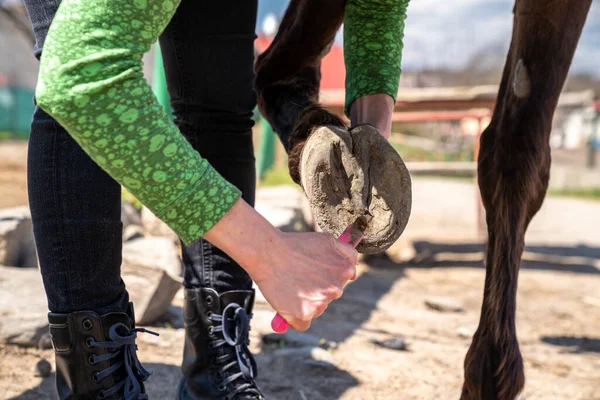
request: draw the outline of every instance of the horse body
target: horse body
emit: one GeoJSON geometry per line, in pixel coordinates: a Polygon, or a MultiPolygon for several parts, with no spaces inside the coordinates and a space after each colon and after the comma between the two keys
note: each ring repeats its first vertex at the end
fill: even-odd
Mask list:
{"type": "MultiPolygon", "coordinates": [[[[461,400],[513,400],[523,388],[525,381],[522,359],[516,335],[515,317],[518,274],[527,226],[542,205],[548,185],[551,160],[549,142],[553,115],[587,16],[592,0],[516,0],[512,38],[491,122],[481,135],[478,163],[478,179],[481,196],[486,212],[488,239],[484,293],[479,325],[466,356],[464,367],[464,382],[461,400]]],[[[320,60],[327,50],[343,20],[345,0],[292,0],[283,19],[278,33],[270,47],[256,61],[256,87],[260,109],[280,136],[289,153],[290,169],[297,178],[299,158],[306,138],[315,127],[331,124],[339,125],[343,122],[318,106],[319,72],[320,60]]]]}

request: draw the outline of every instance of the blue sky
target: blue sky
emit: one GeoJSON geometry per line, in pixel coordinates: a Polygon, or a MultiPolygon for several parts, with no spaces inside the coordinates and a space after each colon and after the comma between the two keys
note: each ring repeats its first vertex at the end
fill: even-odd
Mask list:
{"type": "MultiPolygon", "coordinates": [[[[464,66],[474,54],[486,48],[496,48],[504,54],[509,44],[512,25],[512,16],[513,0],[412,0],[409,6],[405,32],[403,63],[403,69],[415,69],[445,66],[459,68],[464,66]]],[[[600,77],[600,1],[594,1],[582,37],[573,62],[572,70],[579,72],[588,72],[600,77]]],[[[259,9],[257,30],[260,31],[266,16],[271,13],[281,16],[287,4],[287,0],[259,0],[259,9]]],[[[341,34],[337,40],[341,43],[341,34]]]]}

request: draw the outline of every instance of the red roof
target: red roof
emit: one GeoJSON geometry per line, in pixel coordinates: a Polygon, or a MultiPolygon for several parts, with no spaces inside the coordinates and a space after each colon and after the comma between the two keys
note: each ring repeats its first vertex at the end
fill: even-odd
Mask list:
{"type": "MultiPolygon", "coordinates": [[[[345,69],[343,52],[343,48],[338,45],[334,45],[328,55],[322,60],[321,69],[322,76],[321,81],[321,90],[340,89],[344,89],[345,85],[345,69]]],[[[255,42],[255,47],[260,54],[267,49],[272,40],[273,39],[262,36],[259,36],[255,42]]]]}

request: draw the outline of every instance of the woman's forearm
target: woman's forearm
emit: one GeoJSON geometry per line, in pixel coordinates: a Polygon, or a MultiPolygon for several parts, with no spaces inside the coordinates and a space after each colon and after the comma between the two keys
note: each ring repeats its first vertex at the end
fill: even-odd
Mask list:
{"type": "Polygon", "coordinates": [[[188,243],[197,239],[212,227],[230,209],[240,196],[239,190],[225,180],[191,147],[157,101],[142,72],[142,56],[156,40],[174,13],[179,2],[166,0],[142,0],[109,2],[93,0],[63,0],[49,31],[42,56],[36,98],[38,105],[59,122],[99,166],[130,191],[160,218],[172,227],[183,241],[188,243]]]}
{"type": "Polygon", "coordinates": [[[269,251],[281,246],[280,231],[274,227],[263,217],[242,199],[239,199],[233,206],[209,231],[205,233],[204,238],[229,255],[249,273],[254,280],[260,280],[265,266],[262,261],[266,259],[269,251]]]}
{"type": "Polygon", "coordinates": [[[391,119],[395,105],[394,99],[390,96],[386,94],[372,94],[357,98],[351,105],[350,112],[351,125],[353,126],[366,124],[374,126],[388,140],[391,133],[391,119]]]}
{"type": "Polygon", "coordinates": [[[407,7],[410,0],[348,0],[345,8],[344,27],[344,49],[346,68],[346,96],[345,109],[346,115],[351,116],[351,106],[356,99],[364,96],[376,94],[387,94],[395,102],[397,94],[401,70],[402,41],[407,7]]]}

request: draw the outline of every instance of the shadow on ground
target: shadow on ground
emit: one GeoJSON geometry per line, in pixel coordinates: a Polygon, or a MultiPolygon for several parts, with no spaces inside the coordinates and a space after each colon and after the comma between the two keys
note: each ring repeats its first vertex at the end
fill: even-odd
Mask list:
{"type": "MultiPolygon", "coordinates": [[[[525,269],[570,272],[586,274],[600,274],[600,270],[597,266],[597,262],[600,258],[600,248],[582,245],[574,246],[557,246],[531,245],[525,247],[521,268],[525,269]]],[[[441,267],[461,267],[484,268],[483,259],[486,245],[482,243],[444,243],[425,241],[415,241],[413,244],[416,254],[413,259],[400,265],[406,267],[436,268],[441,267]]]]}
{"type": "MultiPolygon", "coordinates": [[[[484,268],[483,258],[485,253],[485,243],[465,243],[461,244],[439,243],[427,241],[414,241],[413,245],[416,253],[412,260],[405,262],[395,262],[386,254],[365,256],[364,261],[370,267],[353,283],[346,288],[344,296],[329,306],[325,318],[316,319],[308,332],[331,341],[343,342],[360,330],[369,334],[389,334],[389,332],[369,329],[365,324],[370,318],[380,299],[388,293],[396,282],[404,277],[406,270],[412,268],[444,268],[451,267],[484,268]],[[328,319],[335,320],[335,325],[328,323],[328,319]]],[[[285,363],[286,359],[275,361],[270,358],[269,351],[265,351],[261,356],[267,372],[273,368],[284,368],[286,372],[281,372],[286,382],[277,383],[267,379],[263,385],[270,397],[280,399],[329,399],[338,398],[349,389],[358,384],[357,378],[340,369],[313,369],[303,370],[301,366],[293,366],[285,363]],[[322,380],[322,373],[332,378],[331,382],[322,380]]],[[[551,246],[534,245],[525,247],[522,268],[535,270],[564,271],[586,274],[599,274],[600,270],[596,267],[596,260],[600,259],[600,248],[584,246],[551,246]]],[[[541,339],[548,343],[568,347],[574,352],[597,352],[599,345],[597,339],[556,337],[541,339]]]]}
{"type": "MultiPolygon", "coordinates": [[[[287,356],[276,350],[264,348],[256,356],[259,372],[257,382],[267,398],[281,400],[327,400],[340,398],[347,390],[360,384],[358,378],[333,363],[324,363],[306,356],[298,357],[287,356]]],[[[404,275],[402,268],[368,270],[346,289],[346,296],[335,303],[328,310],[329,317],[345,323],[332,325],[324,319],[315,324],[308,332],[331,341],[341,342],[348,338],[368,320],[375,309],[380,298],[390,290],[395,281],[404,275]]],[[[179,365],[144,362],[144,354],[139,353],[143,366],[154,373],[145,385],[150,399],[175,399],[176,389],[181,378],[181,374],[179,365]]],[[[56,399],[54,384],[55,374],[43,380],[41,384],[9,400],[37,400],[56,399]]],[[[171,319],[157,322],[158,326],[170,325],[177,328],[181,325],[176,322],[181,318],[174,318],[172,314],[183,314],[181,307],[171,307],[171,319]]],[[[377,265],[387,265],[391,267],[395,264],[386,257],[377,256],[377,265]]],[[[181,351],[182,342],[177,348],[177,353],[181,351]]]]}
{"type": "MultiPolygon", "coordinates": [[[[180,369],[178,365],[172,365],[156,363],[143,363],[144,367],[154,373],[146,384],[146,389],[150,399],[174,399],[176,394],[176,389],[181,377],[180,369]]],[[[58,399],[55,390],[55,373],[53,372],[49,377],[44,379],[41,384],[17,396],[11,398],[8,400],[53,400],[58,399]]]]}
{"type": "MultiPolygon", "coordinates": [[[[324,317],[314,321],[308,333],[332,341],[340,343],[352,336],[358,329],[378,333],[386,333],[373,331],[362,326],[369,320],[381,297],[388,293],[397,280],[404,276],[404,270],[384,254],[366,257],[364,260],[371,268],[361,274],[355,282],[346,287],[344,296],[329,306],[324,317]],[[331,324],[328,320],[335,320],[336,324],[331,324]]],[[[296,363],[285,357],[277,356],[276,352],[265,349],[257,358],[259,365],[259,383],[267,398],[286,400],[308,399],[320,400],[340,398],[347,390],[359,384],[359,378],[332,364],[328,366],[319,366],[309,361],[296,363]],[[269,377],[269,371],[277,371],[277,380],[269,377]]]]}
{"type": "Polygon", "coordinates": [[[349,389],[359,384],[359,380],[349,373],[333,364],[320,364],[315,360],[295,359],[278,355],[274,352],[264,351],[257,356],[259,371],[258,384],[267,399],[296,400],[310,399],[315,400],[323,400],[338,399],[349,389]]]}
{"type": "Polygon", "coordinates": [[[341,342],[352,336],[357,329],[369,330],[362,325],[370,319],[372,313],[377,307],[380,298],[386,295],[397,281],[403,278],[405,274],[402,265],[392,261],[386,253],[381,254],[365,256],[363,260],[370,268],[360,275],[356,281],[346,287],[342,298],[332,303],[327,310],[327,316],[338,321],[345,321],[332,326],[327,322],[327,318],[321,318],[314,321],[311,332],[337,342],[341,342]]]}
{"type": "Polygon", "coordinates": [[[584,336],[579,337],[573,336],[543,336],[540,340],[545,343],[552,345],[565,347],[565,352],[572,354],[593,353],[600,353],[600,338],[592,338],[584,336]]]}
{"type": "MultiPolygon", "coordinates": [[[[385,331],[369,329],[366,323],[376,309],[381,298],[386,295],[397,282],[405,276],[405,270],[409,268],[433,268],[452,267],[483,268],[484,245],[479,243],[450,244],[416,240],[413,244],[416,254],[412,260],[405,262],[396,262],[385,254],[366,256],[363,261],[370,267],[358,279],[346,288],[344,297],[330,305],[325,316],[315,321],[309,332],[330,341],[343,342],[358,331],[367,332],[366,336],[390,333],[385,331]],[[331,320],[337,321],[332,325],[331,320]]],[[[256,356],[259,368],[258,382],[267,397],[280,400],[304,399],[319,400],[340,398],[345,392],[359,384],[359,378],[334,364],[321,364],[309,358],[299,362],[272,349],[265,348],[256,356]]],[[[600,272],[595,263],[600,259],[600,248],[584,246],[526,246],[522,269],[566,271],[587,274],[596,274],[600,272]]],[[[151,399],[173,399],[181,374],[179,365],[143,363],[154,373],[146,386],[151,399]]],[[[566,353],[600,353],[600,338],[564,336],[546,336],[540,339],[543,343],[564,347],[566,353]]],[[[52,399],[54,376],[50,376],[40,385],[12,398],[26,400],[52,399]]],[[[181,308],[173,308],[176,313],[181,313],[181,308]]]]}

